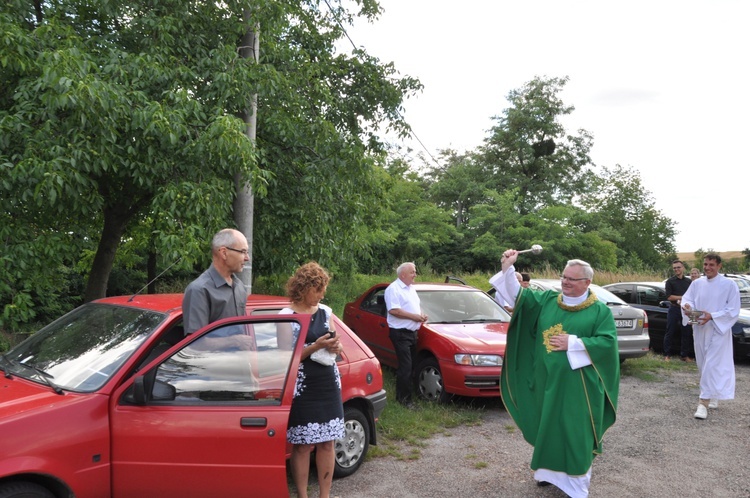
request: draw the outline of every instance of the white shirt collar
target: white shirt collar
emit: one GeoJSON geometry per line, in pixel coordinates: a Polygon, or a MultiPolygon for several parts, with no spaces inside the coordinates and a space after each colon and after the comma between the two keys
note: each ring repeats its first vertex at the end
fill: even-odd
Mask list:
{"type": "Polygon", "coordinates": [[[587,299],[589,294],[588,288],[581,296],[575,297],[570,297],[563,294],[562,297],[563,303],[568,306],[574,306],[578,305],[582,303],[587,299]]]}

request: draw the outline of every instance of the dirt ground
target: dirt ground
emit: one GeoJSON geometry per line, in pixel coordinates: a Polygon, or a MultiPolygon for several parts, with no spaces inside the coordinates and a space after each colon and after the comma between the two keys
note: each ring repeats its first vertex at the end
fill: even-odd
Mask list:
{"type": "MultiPolygon", "coordinates": [[[[750,361],[736,365],[736,400],[721,402],[717,410],[710,410],[708,420],[694,419],[698,395],[698,374],[694,367],[675,372],[665,372],[662,379],[651,383],[628,376],[621,379],[618,420],[605,436],[604,454],[594,460],[590,497],[750,497],[750,361]]],[[[334,481],[332,495],[343,498],[362,497],[470,497],[565,497],[564,493],[552,486],[537,487],[528,466],[532,451],[499,401],[486,403],[481,426],[454,428],[427,441],[420,459],[407,461],[386,457],[367,460],[354,476],[334,481]]],[[[317,496],[317,485],[313,485],[311,496],[317,496]]]]}

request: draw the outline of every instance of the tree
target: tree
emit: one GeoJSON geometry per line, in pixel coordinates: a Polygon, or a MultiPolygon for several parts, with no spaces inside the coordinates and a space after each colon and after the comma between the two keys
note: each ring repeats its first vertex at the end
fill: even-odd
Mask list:
{"type": "Polygon", "coordinates": [[[430,180],[429,193],[432,200],[439,206],[449,210],[454,216],[456,229],[460,229],[467,223],[470,211],[473,206],[485,199],[484,193],[488,175],[483,165],[479,163],[473,153],[459,154],[452,150],[445,150],[440,153],[440,158],[445,164],[429,168],[427,176],[430,180]]]}
{"type": "Polygon", "coordinates": [[[559,119],[575,109],[563,103],[558,96],[569,78],[541,78],[537,77],[520,89],[511,91],[508,96],[510,106],[501,115],[493,118],[497,123],[491,130],[481,149],[483,161],[495,180],[495,189],[500,191],[511,186],[517,190],[517,206],[521,214],[526,214],[546,205],[562,202],[568,202],[577,194],[584,190],[583,174],[591,162],[589,155],[592,139],[589,133],[580,129],[576,135],[568,134],[559,119]]]}
{"type": "MultiPolygon", "coordinates": [[[[256,2],[253,11],[268,43],[258,65],[237,53],[247,26],[244,1],[210,3],[186,0],[111,2],[68,1],[61,4],[13,0],[0,6],[0,63],[3,67],[0,101],[0,216],[29,227],[26,231],[4,230],[6,246],[28,255],[49,245],[53,260],[67,265],[84,250],[96,247],[84,298],[103,297],[119,245],[140,223],[150,223],[153,240],[139,239],[169,263],[181,256],[186,266],[206,259],[207,239],[219,228],[231,224],[234,183],[250,183],[262,202],[255,213],[265,225],[259,231],[261,268],[268,271],[291,267],[299,261],[329,253],[351,264],[365,248],[361,225],[373,200],[373,168],[383,152],[376,135],[380,127],[408,130],[398,112],[404,95],[421,87],[417,79],[396,77],[394,68],[358,50],[349,56],[335,54],[334,43],[353,16],[342,7],[319,9],[319,1],[256,2]],[[261,132],[256,146],[248,139],[242,113],[250,108],[249,97],[257,92],[261,132]],[[266,186],[274,196],[263,203],[266,186]]],[[[358,15],[373,17],[380,11],[375,1],[361,0],[358,15]]],[[[25,263],[14,258],[2,260],[9,275],[22,275],[17,266],[25,263]]],[[[5,304],[13,293],[29,294],[13,282],[0,297],[5,304]]]]}
{"type": "Polygon", "coordinates": [[[372,241],[373,261],[371,270],[391,272],[401,262],[410,261],[440,269],[440,263],[435,263],[435,255],[440,248],[461,238],[453,226],[450,213],[428,200],[426,182],[400,160],[392,161],[384,172],[386,176],[383,184],[384,198],[379,208],[378,217],[381,236],[372,241]]]}
{"type": "MultiPolygon", "coordinates": [[[[24,9],[26,2],[15,1],[2,15],[5,38],[3,58],[10,69],[6,81],[14,96],[2,103],[2,168],[9,200],[5,212],[27,218],[61,211],[84,232],[74,234],[98,241],[84,297],[88,300],[104,296],[118,246],[130,225],[148,213],[170,205],[172,209],[158,215],[198,223],[198,216],[208,210],[214,218],[228,219],[229,207],[211,205],[210,198],[232,198],[227,179],[238,173],[262,186],[263,172],[258,169],[253,147],[244,135],[244,123],[226,113],[231,92],[244,85],[231,82],[249,80],[249,66],[238,64],[234,49],[224,50],[221,40],[233,31],[210,23],[225,13],[216,5],[175,1],[162,3],[161,9],[149,9],[143,4],[116,5],[106,4],[92,10],[87,3],[41,4],[31,17],[24,9]],[[179,202],[182,191],[197,190],[196,203],[179,202]],[[171,198],[171,205],[159,197],[171,198]]],[[[46,232],[68,228],[53,223],[46,232]]]]}
{"type": "Polygon", "coordinates": [[[637,267],[643,265],[648,268],[657,269],[661,267],[669,256],[675,252],[673,241],[676,233],[674,222],[657,210],[650,192],[643,187],[639,173],[631,168],[617,165],[613,168],[603,167],[601,173],[592,179],[592,188],[581,200],[582,205],[591,212],[596,213],[596,226],[617,233],[618,263],[621,267],[626,264],[637,267]]]}
{"type": "MultiPolygon", "coordinates": [[[[400,110],[404,97],[422,88],[418,81],[409,77],[399,77],[393,64],[384,64],[361,49],[355,49],[348,55],[336,52],[335,43],[343,34],[342,26],[349,22],[352,15],[339,6],[332,10],[311,8],[307,2],[295,7],[295,2],[288,2],[285,18],[278,28],[265,26],[260,63],[269,65],[269,80],[259,92],[258,138],[261,166],[275,174],[268,186],[268,195],[256,201],[255,256],[254,267],[263,274],[287,272],[308,259],[315,259],[332,269],[349,271],[370,254],[368,224],[381,201],[377,169],[386,163],[385,149],[379,138],[379,132],[392,130],[402,135],[408,132],[408,127],[401,117],[400,110]]],[[[361,4],[363,16],[372,17],[379,12],[376,2],[365,1],[361,4]]]]}

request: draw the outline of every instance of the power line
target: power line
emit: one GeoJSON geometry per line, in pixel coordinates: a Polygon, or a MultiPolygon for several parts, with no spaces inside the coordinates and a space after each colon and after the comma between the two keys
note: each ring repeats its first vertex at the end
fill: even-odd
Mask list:
{"type": "MultiPolygon", "coordinates": [[[[410,136],[421,146],[424,151],[436,165],[440,165],[438,161],[434,157],[416,134],[404,117],[397,109],[396,112],[401,119],[408,125],[410,136]]],[[[353,41],[331,6],[328,0],[323,0],[328,7],[334,19],[352,46],[354,50],[358,49],[357,45],[353,41]]]]}

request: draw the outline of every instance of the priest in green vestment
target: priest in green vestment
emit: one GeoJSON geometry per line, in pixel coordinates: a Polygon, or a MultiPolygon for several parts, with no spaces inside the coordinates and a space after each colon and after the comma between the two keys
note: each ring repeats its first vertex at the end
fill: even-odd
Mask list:
{"type": "Polygon", "coordinates": [[[502,257],[502,271],[489,280],[503,299],[514,307],[501,377],[502,398],[507,409],[529,443],[534,446],[531,466],[538,484],[553,484],[572,497],[588,497],[593,458],[602,451],[602,439],[607,429],[615,422],[619,385],[619,361],[616,328],[611,310],[589,289],[594,273],[590,265],[582,260],[569,260],[561,279],[562,293],[521,288],[515,277],[516,250],[507,250],[502,257]]]}

